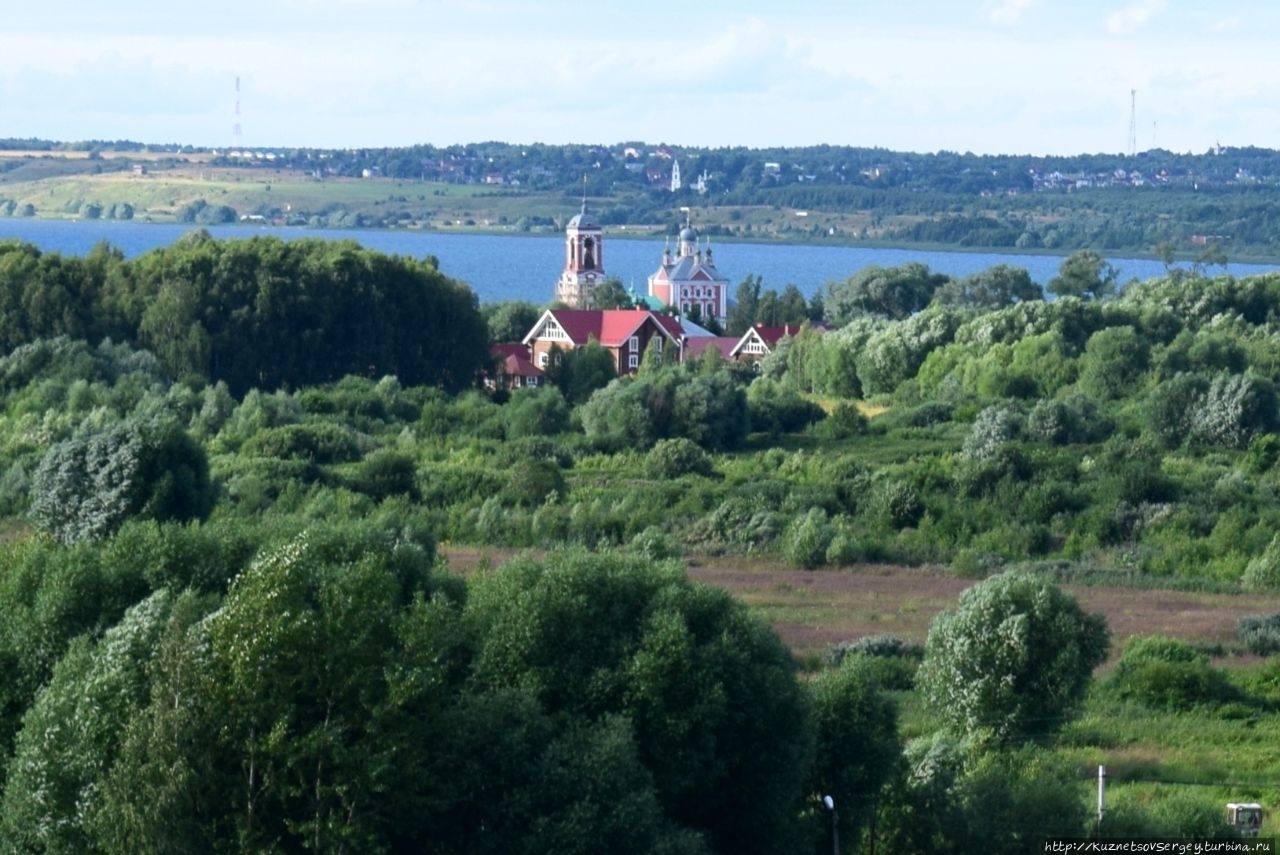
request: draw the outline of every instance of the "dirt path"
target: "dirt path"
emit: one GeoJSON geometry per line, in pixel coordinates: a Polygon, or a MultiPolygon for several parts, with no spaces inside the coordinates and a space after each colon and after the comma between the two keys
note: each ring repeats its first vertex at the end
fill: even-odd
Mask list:
{"type": "MultiPolygon", "coordinates": [[[[928,569],[873,565],[841,570],[802,571],[755,559],[734,558],[696,560],[688,568],[690,578],[728,590],[756,609],[798,655],[816,654],[832,643],[879,632],[922,641],[935,614],[954,605],[960,593],[975,582],[928,569]]],[[[1207,642],[1230,642],[1234,637],[1238,620],[1246,615],[1280,611],[1280,596],[1260,597],[1119,588],[1066,586],[1087,611],[1104,613],[1111,629],[1115,653],[1127,638],[1139,634],[1159,634],[1207,642]]],[[[465,574],[485,561],[495,567],[512,554],[512,550],[442,547],[453,569],[465,574]]]]}

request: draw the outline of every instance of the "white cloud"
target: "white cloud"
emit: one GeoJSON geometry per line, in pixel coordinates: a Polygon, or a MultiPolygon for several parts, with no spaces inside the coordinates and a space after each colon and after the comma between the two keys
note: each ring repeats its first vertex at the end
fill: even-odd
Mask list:
{"type": "Polygon", "coordinates": [[[993,23],[1002,26],[1010,26],[1019,23],[1027,11],[1038,4],[1038,0],[1003,0],[997,4],[992,4],[987,7],[989,20],[993,23]]]}
{"type": "Polygon", "coordinates": [[[1214,23],[1212,30],[1219,33],[1236,32],[1240,27],[1240,19],[1234,16],[1222,19],[1214,23]]]}
{"type": "Polygon", "coordinates": [[[1146,25],[1153,17],[1164,9],[1166,5],[1166,0],[1136,0],[1138,1],[1114,13],[1107,18],[1106,23],[1107,30],[1110,34],[1118,36],[1131,35],[1146,25]]]}

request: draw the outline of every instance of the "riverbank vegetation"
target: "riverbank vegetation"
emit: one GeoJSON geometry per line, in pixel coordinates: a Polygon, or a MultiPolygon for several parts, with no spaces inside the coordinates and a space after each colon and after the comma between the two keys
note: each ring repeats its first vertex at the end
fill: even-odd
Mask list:
{"type": "MultiPolygon", "coordinates": [[[[0,244],[0,512],[7,520],[0,570],[4,845],[15,851],[397,851],[790,851],[828,843],[823,795],[834,794],[841,837],[903,852],[1038,851],[1042,835],[1088,833],[1090,767],[1112,766],[1115,833],[1169,836],[1219,834],[1221,801],[1279,801],[1275,615],[1280,588],[1278,276],[1234,278],[1187,267],[1113,294],[1113,276],[1092,252],[1068,258],[1044,301],[1007,267],[953,282],[919,265],[852,272],[813,301],[790,301],[802,326],[755,369],[710,357],[681,366],[650,353],[635,377],[613,377],[590,347],[571,353],[545,387],[488,393],[474,386],[491,333],[528,307],[483,306],[429,262],[382,257],[346,243],[214,240],[199,234],[128,262],[106,246],[81,259],[0,244]],[[845,639],[822,650],[787,651],[753,605],[687,579],[681,563],[738,559],[822,574],[868,573],[888,564],[980,583],[927,635],[845,639]],[[1058,587],[1107,586],[1121,597],[1170,588],[1256,602],[1258,611],[1230,638],[1119,637],[1058,587]],[[458,546],[507,550],[516,560],[458,575],[440,558],[458,546]],[[981,651],[997,669],[1026,662],[986,690],[960,667],[960,651],[981,651]]],[[[742,324],[788,302],[746,281],[742,324]]]]}

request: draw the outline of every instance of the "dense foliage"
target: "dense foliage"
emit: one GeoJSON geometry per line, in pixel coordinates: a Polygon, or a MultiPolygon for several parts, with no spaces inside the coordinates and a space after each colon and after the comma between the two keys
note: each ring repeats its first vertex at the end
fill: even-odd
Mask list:
{"type": "Polygon", "coordinates": [[[455,392],[468,386],[485,360],[486,328],[473,293],[439,273],[433,262],[388,256],[363,249],[354,243],[256,237],[245,241],[215,241],[204,232],[193,232],[178,242],[129,261],[103,244],[82,259],[41,252],[30,244],[0,242],[0,349],[5,352],[40,339],[61,336],[98,342],[109,338],[149,349],[172,376],[192,375],[213,382],[224,381],[235,394],[337,380],[346,375],[396,375],[405,383],[440,386],[455,392]]]}
{"type": "MultiPolygon", "coordinates": [[[[7,519],[0,571],[0,746],[3,758],[0,837],[9,851],[796,851],[825,841],[824,793],[835,797],[840,835],[914,852],[1031,851],[1042,833],[1083,833],[1088,813],[1075,778],[1050,748],[1106,651],[1106,631],[1045,578],[1272,592],[1280,585],[1278,277],[1169,276],[1109,293],[1089,258],[1071,258],[1062,276],[1093,278],[1086,292],[1040,301],[1012,269],[951,283],[918,266],[855,273],[804,309],[809,321],[753,370],[712,357],[679,366],[650,355],[635,375],[614,377],[601,347],[582,348],[545,387],[490,394],[470,387],[489,335],[471,296],[426,266],[376,258],[348,245],[219,244],[200,236],[129,264],[107,249],[66,262],[16,245],[0,253],[11,348],[0,360],[0,510],[7,519]],[[955,573],[986,578],[932,629],[919,675],[919,648],[884,638],[846,644],[818,674],[802,675],[776,637],[728,595],[690,584],[667,557],[758,554],[810,569],[879,561],[949,565],[955,573]],[[222,358],[190,363],[253,329],[283,336],[257,371],[321,371],[289,356],[311,327],[293,313],[343,269],[364,300],[371,271],[398,269],[388,301],[440,299],[458,337],[446,371],[328,364],[335,375],[260,384],[222,358]],[[436,543],[540,550],[464,580],[443,571],[436,543]],[[18,262],[81,275],[74,300],[18,262]],[[899,726],[896,693],[906,693],[911,730],[899,726]],[[271,294],[302,302],[271,315],[271,294]]],[[[1101,693],[1144,710],[1184,707],[1256,717],[1280,701],[1265,673],[1246,689],[1231,688],[1200,652],[1158,639],[1131,642],[1101,693]]],[[[1241,623],[1239,643],[1265,655],[1275,649],[1274,615],[1241,623]]],[[[1135,807],[1126,820],[1148,831],[1189,827],[1135,807]]],[[[487,316],[496,332],[529,315],[516,308],[487,316]]]]}
{"type": "MultiPolygon", "coordinates": [[[[812,779],[815,735],[808,695],[795,679],[793,662],[776,637],[723,592],[690,585],[677,569],[636,559],[570,553],[512,564],[467,586],[432,569],[433,544],[406,536],[413,515],[387,510],[373,519],[259,532],[255,558],[241,553],[218,568],[230,587],[149,587],[135,574],[135,605],[96,600],[88,590],[51,593],[42,599],[98,616],[49,625],[60,645],[25,685],[6,684],[15,708],[25,708],[7,771],[0,818],[8,851],[93,852],[266,850],[496,852],[790,851],[810,833],[802,816],[812,779]]],[[[821,731],[819,746],[849,758],[840,770],[872,794],[887,777],[892,759],[894,711],[866,681],[845,686],[819,709],[876,709],[876,731],[821,731]],[[872,761],[858,746],[865,743],[884,756],[872,761]]],[[[81,576],[122,570],[112,546],[97,552],[32,542],[2,567],[6,582],[37,561],[49,577],[71,562],[81,576]]],[[[194,530],[173,527],[128,533],[146,557],[193,546],[194,530]]],[[[35,628],[36,616],[8,610],[10,631],[35,628]]],[[[19,608],[25,593],[11,587],[0,593],[0,609],[19,608]]],[[[5,650],[20,663],[35,651],[16,645],[5,650]]]]}

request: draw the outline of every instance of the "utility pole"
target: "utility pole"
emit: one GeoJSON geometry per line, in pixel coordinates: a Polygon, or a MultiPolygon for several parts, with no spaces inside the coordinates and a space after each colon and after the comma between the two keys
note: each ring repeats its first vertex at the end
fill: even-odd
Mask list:
{"type": "Polygon", "coordinates": [[[1106,769],[1103,765],[1098,765],[1097,802],[1097,824],[1095,837],[1099,837],[1101,833],[1101,825],[1105,812],[1106,769]]]}
{"type": "Polygon", "coordinates": [[[838,828],[838,815],[832,795],[825,795],[823,798],[823,805],[830,811],[832,851],[833,855],[839,855],[838,828]]]}

